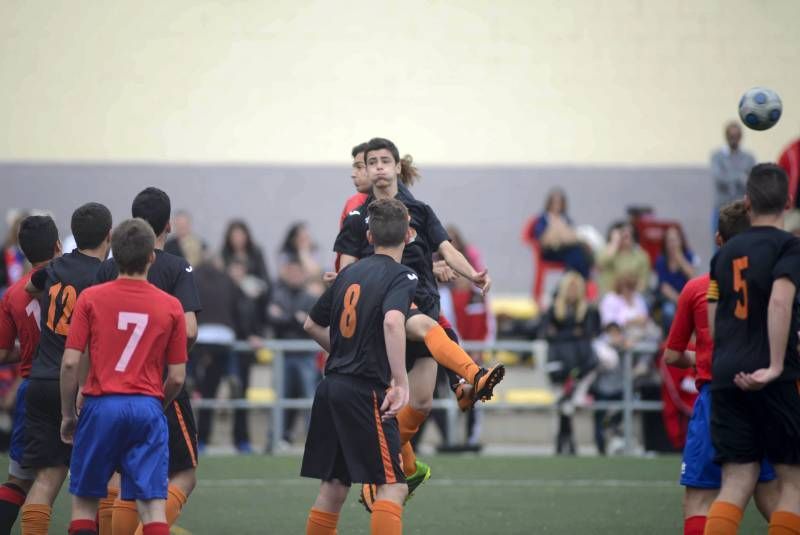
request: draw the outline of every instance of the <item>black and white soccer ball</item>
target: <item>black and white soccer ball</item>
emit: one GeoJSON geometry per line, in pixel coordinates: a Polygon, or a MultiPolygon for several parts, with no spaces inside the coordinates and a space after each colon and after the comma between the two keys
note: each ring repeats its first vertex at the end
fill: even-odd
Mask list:
{"type": "Polygon", "coordinates": [[[745,92],[741,98],[739,104],[739,115],[742,121],[748,128],[761,131],[766,130],[774,126],[780,119],[782,112],[782,101],[776,92],[770,89],[762,87],[754,87],[745,92]]]}

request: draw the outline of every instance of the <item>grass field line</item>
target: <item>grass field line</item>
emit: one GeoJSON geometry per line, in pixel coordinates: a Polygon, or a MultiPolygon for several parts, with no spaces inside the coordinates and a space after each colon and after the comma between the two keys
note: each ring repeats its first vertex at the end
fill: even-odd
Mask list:
{"type": "MultiPolygon", "coordinates": [[[[659,480],[588,479],[467,479],[433,478],[424,484],[428,486],[451,487],[514,487],[523,488],[544,487],[599,488],[666,488],[679,486],[677,481],[659,480]]],[[[299,478],[250,478],[228,479],[209,479],[201,478],[197,487],[222,488],[244,488],[278,486],[307,485],[314,480],[299,478]]]]}

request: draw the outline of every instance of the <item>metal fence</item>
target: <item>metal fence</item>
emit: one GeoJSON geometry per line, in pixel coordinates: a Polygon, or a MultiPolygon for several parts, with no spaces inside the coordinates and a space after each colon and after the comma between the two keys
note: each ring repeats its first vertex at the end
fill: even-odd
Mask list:
{"type": "MultiPolygon", "coordinates": [[[[244,399],[199,399],[192,402],[194,407],[200,409],[256,409],[267,410],[271,413],[270,436],[269,444],[272,449],[280,442],[284,421],[284,412],[288,409],[311,409],[313,399],[285,399],[283,379],[286,352],[314,352],[319,350],[319,346],[311,340],[268,340],[263,347],[273,352],[272,367],[272,385],[275,395],[273,400],[255,401],[244,399]]],[[[638,412],[661,411],[663,406],[661,401],[646,401],[637,399],[634,388],[634,364],[639,356],[654,354],[658,347],[652,344],[645,344],[635,347],[622,355],[623,395],[620,401],[596,401],[589,406],[578,408],[585,411],[608,410],[620,410],[623,415],[624,454],[632,455],[635,451],[634,414],[638,412]]],[[[459,344],[467,351],[495,352],[504,351],[524,353],[531,352],[535,360],[541,356],[541,341],[500,341],[491,342],[472,342],[464,341],[459,344]]],[[[495,401],[481,405],[481,410],[488,412],[514,410],[556,412],[556,403],[495,401]]],[[[445,441],[449,446],[455,443],[454,433],[457,426],[459,411],[456,399],[451,395],[445,399],[433,399],[433,408],[444,410],[448,424],[445,441]]],[[[232,349],[236,351],[253,351],[252,347],[244,342],[237,342],[232,349]]],[[[544,363],[534,361],[536,367],[544,363]]]]}

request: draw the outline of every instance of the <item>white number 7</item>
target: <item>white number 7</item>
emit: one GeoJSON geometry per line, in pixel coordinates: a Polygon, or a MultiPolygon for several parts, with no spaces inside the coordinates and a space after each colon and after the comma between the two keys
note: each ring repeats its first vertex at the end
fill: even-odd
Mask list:
{"type": "Polygon", "coordinates": [[[134,324],[135,327],[128,341],[116,366],[114,371],[121,372],[125,371],[140,341],[149,320],[148,314],[125,312],[120,312],[118,320],[118,330],[127,331],[129,325],[134,324]]]}

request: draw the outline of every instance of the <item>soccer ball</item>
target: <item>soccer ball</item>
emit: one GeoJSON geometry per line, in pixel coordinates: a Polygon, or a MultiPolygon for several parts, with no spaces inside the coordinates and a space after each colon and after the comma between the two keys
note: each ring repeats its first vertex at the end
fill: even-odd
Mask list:
{"type": "Polygon", "coordinates": [[[739,102],[739,115],[743,123],[748,127],[754,130],[767,130],[776,124],[780,118],[782,113],[782,103],[780,98],[777,93],[770,89],[761,87],[754,87],[744,93],[739,102]]]}

